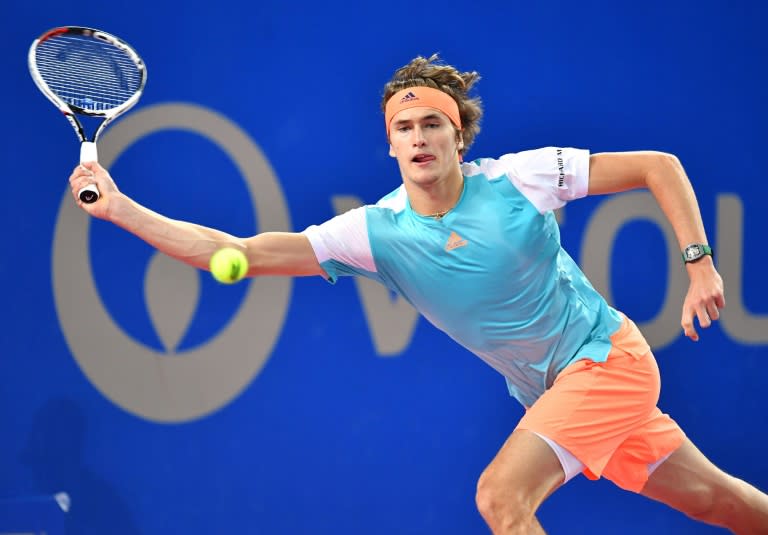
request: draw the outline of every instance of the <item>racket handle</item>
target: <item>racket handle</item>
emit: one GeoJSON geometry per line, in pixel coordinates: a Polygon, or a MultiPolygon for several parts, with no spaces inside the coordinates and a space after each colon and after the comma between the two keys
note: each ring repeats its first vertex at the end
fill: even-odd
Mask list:
{"type": "MultiPolygon", "coordinates": [[[[98,155],[97,148],[95,143],[86,141],[81,143],[80,158],[81,163],[98,161],[98,155]]],[[[84,203],[90,204],[96,202],[100,196],[98,189],[94,183],[81,189],[78,193],[78,198],[84,203]]]]}

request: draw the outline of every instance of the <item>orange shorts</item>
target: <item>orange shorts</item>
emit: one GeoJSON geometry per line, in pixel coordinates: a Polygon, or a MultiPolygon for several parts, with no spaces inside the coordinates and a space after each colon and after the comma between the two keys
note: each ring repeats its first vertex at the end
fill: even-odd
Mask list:
{"type": "Polygon", "coordinates": [[[611,338],[612,347],[606,362],[598,363],[588,360],[579,360],[566,367],[557,377],[552,386],[528,409],[516,429],[527,429],[548,438],[567,450],[586,467],[583,472],[590,479],[605,477],[624,489],[640,493],[648,478],[648,467],[671,453],[681,445],[685,436],[677,423],[657,408],[660,386],[659,370],[649,346],[634,323],[626,317],[621,327],[611,338]]]}

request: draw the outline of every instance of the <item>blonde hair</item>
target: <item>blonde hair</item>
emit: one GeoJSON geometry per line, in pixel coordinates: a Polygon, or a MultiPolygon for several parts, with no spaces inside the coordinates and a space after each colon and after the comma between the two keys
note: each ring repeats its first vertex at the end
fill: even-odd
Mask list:
{"type": "Polygon", "coordinates": [[[452,66],[446,64],[441,61],[438,54],[434,54],[427,58],[418,56],[396,71],[384,88],[380,109],[385,110],[387,101],[397,92],[408,87],[422,86],[434,88],[444,92],[453,98],[457,103],[461,119],[464,147],[460,150],[460,154],[464,155],[480,130],[480,122],[483,114],[481,98],[477,97],[470,97],[468,94],[473,85],[480,79],[480,75],[475,71],[462,73],[452,66]]]}

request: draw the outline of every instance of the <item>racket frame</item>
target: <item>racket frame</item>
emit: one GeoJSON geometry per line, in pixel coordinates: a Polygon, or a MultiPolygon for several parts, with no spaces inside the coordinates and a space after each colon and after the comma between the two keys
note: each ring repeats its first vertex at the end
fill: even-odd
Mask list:
{"type": "MultiPolygon", "coordinates": [[[[92,28],[77,26],[62,26],[47,31],[33,41],[28,53],[28,66],[33,80],[38,88],[59,110],[67,119],[81,142],[80,162],[97,161],[96,143],[104,129],[115,119],[133,107],[141,97],[146,83],[147,73],[145,64],[139,55],[131,46],[121,39],[104,31],[92,28]],[[132,61],[138,70],[140,81],[138,89],[122,104],[106,110],[89,110],[67,102],[56,94],[46,83],[37,66],[36,53],[39,45],[47,40],[64,34],[77,35],[96,39],[109,44],[125,52],[132,61]],[[89,139],[77,115],[104,118],[89,139]]],[[[86,202],[95,202],[98,198],[98,190],[93,186],[87,190],[92,193],[87,195],[90,200],[84,200],[82,190],[78,195],[86,202]]]]}

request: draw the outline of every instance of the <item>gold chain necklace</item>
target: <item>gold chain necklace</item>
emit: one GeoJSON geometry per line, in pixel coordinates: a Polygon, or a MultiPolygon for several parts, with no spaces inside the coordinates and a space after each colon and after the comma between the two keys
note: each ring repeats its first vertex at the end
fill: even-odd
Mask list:
{"type": "Polygon", "coordinates": [[[435,219],[440,219],[444,217],[451,209],[450,208],[445,210],[436,212],[429,216],[435,219]]]}

